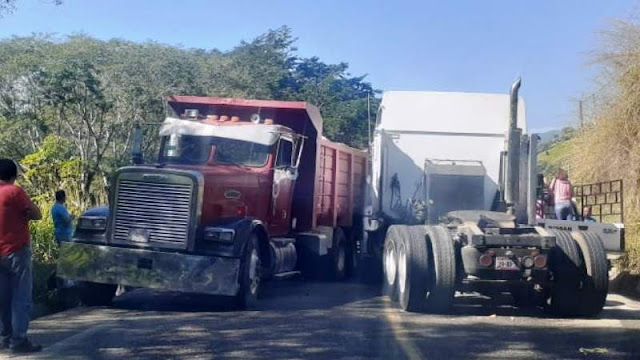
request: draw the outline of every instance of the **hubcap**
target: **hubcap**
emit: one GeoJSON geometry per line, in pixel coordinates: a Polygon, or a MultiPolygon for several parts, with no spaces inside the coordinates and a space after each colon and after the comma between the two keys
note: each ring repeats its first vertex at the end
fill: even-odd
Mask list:
{"type": "Polygon", "coordinates": [[[260,261],[257,250],[253,249],[251,254],[249,268],[249,274],[250,290],[252,294],[256,295],[259,287],[260,280],[259,271],[260,261]]]}
{"type": "Polygon", "coordinates": [[[396,271],[397,267],[396,263],[395,254],[393,247],[387,247],[385,254],[385,270],[387,283],[390,285],[394,283],[396,276],[396,271]]]}
{"type": "Polygon", "coordinates": [[[405,246],[401,245],[398,251],[398,284],[400,292],[404,293],[406,287],[407,267],[406,251],[405,246]]]}

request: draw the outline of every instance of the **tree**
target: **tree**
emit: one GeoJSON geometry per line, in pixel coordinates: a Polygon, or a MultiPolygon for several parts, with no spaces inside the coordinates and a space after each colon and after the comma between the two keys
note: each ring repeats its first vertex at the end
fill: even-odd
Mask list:
{"type": "MultiPolygon", "coordinates": [[[[325,64],[317,58],[297,57],[290,29],[283,27],[268,32],[227,52],[202,49],[187,49],[150,42],[138,43],[122,40],[103,41],[84,35],[70,36],[61,41],[50,36],[15,37],[0,42],[0,125],[4,126],[0,138],[0,155],[25,160],[32,154],[39,154],[51,135],[64,140],[72,147],[69,154],[78,168],[78,202],[80,207],[104,203],[111,175],[118,167],[128,164],[131,130],[136,126],[143,126],[146,159],[153,159],[159,144],[157,131],[168,110],[165,98],[169,95],[202,95],[309,101],[319,106],[325,120],[325,136],[360,148],[367,145],[367,98],[371,93],[373,109],[377,106],[376,92],[363,76],[350,76],[347,63],[325,64]]],[[[35,192],[48,191],[45,187],[33,187],[35,192]]]]}

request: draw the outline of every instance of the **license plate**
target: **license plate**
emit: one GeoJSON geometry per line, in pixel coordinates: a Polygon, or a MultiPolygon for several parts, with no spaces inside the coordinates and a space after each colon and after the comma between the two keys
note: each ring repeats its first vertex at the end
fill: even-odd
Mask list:
{"type": "Polygon", "coordinates": [[[131,229],[129,235],[129,240],[133,242],[145,243],[148,242],[149,236],[149,230],[145,229],[131,229]]]}
{"type": "Polygon", "coordinates": [[[520,270],[517,264],[509,258],[505,257],[497,257],[496,260],[496,264],[495,266],[496,270],[501,270],[516,271],[520,270]]]}

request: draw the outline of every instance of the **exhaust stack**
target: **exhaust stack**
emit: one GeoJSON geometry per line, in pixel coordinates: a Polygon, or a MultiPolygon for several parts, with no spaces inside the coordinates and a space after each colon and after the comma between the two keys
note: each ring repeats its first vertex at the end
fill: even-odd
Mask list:
{"type": "Polygon", "coordinates": [[[517,114],[518,110],[518,94],[521,83],[521,78],[518,78],[512,85],[510,93],[510,111],[509,126],[506,136],[506,150],[507,154],[506,161],[505,191],[504,196],[508,214],[515,214],[515,208],[519,200],[520,147],[522,130],[518,128],[517,114]]]}

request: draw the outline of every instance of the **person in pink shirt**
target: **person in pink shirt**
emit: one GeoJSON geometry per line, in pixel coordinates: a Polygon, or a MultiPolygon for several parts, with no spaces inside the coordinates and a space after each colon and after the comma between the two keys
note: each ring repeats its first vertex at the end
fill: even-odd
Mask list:
{"type": "Polygon", "coordinates": [[[573,194],[573,187],[571,183],[568,179],[568,173],[563,169],[559,169],[556,176],[552,181],[549,188],[550,193],[553,195],[555,211],[557,219],[562,220],[572,219],[573,215],[573,206],[572,202],[573,194]]]}

